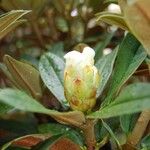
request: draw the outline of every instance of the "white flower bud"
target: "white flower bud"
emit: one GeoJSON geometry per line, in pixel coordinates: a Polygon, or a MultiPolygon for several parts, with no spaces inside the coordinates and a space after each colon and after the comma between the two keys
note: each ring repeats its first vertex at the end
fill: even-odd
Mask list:
{"type": "Polygon", "coordinates": [[[75,51],[68,52],[64,57],[66,60],[66,65],[64,73],[64,81],[65,95],[70,105],[73,110],[79,110],[84,112],[91,109],[95,106],[96,100],[96,93],[98,86],[99,81],[100,79],[99,74],[96,67],[94,65],[94,59],[95,53],[93,49],[89,47],[85,47],[82,53],[75,51]]]}

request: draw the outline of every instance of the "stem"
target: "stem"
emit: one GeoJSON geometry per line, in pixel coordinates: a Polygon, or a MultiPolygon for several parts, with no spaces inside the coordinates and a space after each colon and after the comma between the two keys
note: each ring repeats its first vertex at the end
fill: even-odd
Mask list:
{"type": "Polygon", "coordinates": [[[128,138],[127,143],[125,146],[127,147],[131,146],[129,147],[135,147],[141,139],[143,136],[150,120],[150,111],[143,111],[140,115],[133,130],[131,134],[128,138]]]}
{"type": "Polygon", "coordinates": [[[89,119],[89,121],[88,119],[82,129],[84,133],[86,141],[87,149],[88,150],[94,150],[96,145],[95,132],[94,128],[96,121],[92,120],[89,119]]]}

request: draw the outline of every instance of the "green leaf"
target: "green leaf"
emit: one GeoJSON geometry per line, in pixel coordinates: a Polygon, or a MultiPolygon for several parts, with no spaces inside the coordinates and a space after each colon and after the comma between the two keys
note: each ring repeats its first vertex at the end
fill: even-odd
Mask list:
{"type": "Polygon", "coordinates": [[[107,55],[102,57],[102,58],[98,60],[96,64],[95,64],[100,74],[101,79],[100,80],[99,87],[97,91],[97,97],[100,96],[100,95],[103,91],[106,85],[107,81],[108,81],[113,69],[113,66],[115,61],[116,55],[117,57],[118,48],[116,48],[113,52],[107,55]]]}
{"type": "Polygon", "coordinates": [[[68,126],[54,123],[50,123],[46,124],[43,124],[39,126],[39,133],[44,133],[42,134],[50,133],[52,135],[56,135],[61,134],[70,139],[77,144],[81,146],[84,146],[82,137],[81,136],[77,131],[73,129],[68,126]]]}
{"type": "Polygon", "coordinates": [[[89,114],[88,118],[107,118],[124,115],[126,114],[130,114],[142,111],[150,108],[150,84],[146,83],[138,83],[130,85],[123,89],[119,96],[111,103],[108,105],[100,109],[100,110],[93,113],[89,114]]]}
{"type": "Polygon", "coordinates": [[[34,99],[27,95],[25,92],[17,90],[11,89],[3,89],[1,90],[0,91],[0,101],[9,105],[18,109],[25,111],[40,113],[45,113],[45,114],[49,113],[53,112],[52,113],[56,111],[52,111],[47,109],[39,103],[34,99]]]}
{"type": "Polygon", "coordinates": [[[63,77],[64,69],[65,65],[63,60],[57,56],[49,52],[49,53],[44,54],[41,58],[40,61],[39,66],[39,70],[43,81],[47,87],[61,103],[64,104],[65,100],[64,91],[63,81],[63,77]]]}
{"type": "Polygon", "coordinates": [[[41,113],[49,115],[59,122],[66,124],[72,124],[70,125],[81,126],[84,122],[85,124],[85,117],[83,113],[79,111],[75,111],[67,112],[62,113],[57,111],[48,109],[43,106],[34,99],[29,96],[24,92],[18,90],[10,89],[2,89],[4,90],[0,90],[0,102],[6,103],[7,104],[20,110],[27,111],[35,113],[41,113]]]}
{"type": "Polygon", "coordinates": [[[111,40],[114,35],[114,32],[106,34],[103,41],[101,41],[97,44],[96,45],[94,48],[95,52],[95,59],[94,57],[96,64],[98,60],[102,57],[104,48],[109,44],[111,40]]]}
{"type": "Polygon", "coordinates": [[[140,44],[134,36],[130,34],[127,34],[127,35],[124,39],[119,48],[117,57],[114,69],[114,72],[111,78],[108,91],[107,96],[103,104],[104,105],[108,104],[111,100],[112,101],[114,97],[127,80],[128,80],[141,64],[147,56],[143,48],[143,47],[140,46],[140,44]]]}
{"type": "Polygon", "coordinates": [[[121,28],[121,29],[128,30],[129,30],[128,26],[127,25],[123,15],[115,13],[109,12],[102,12],[98,14],[97,15],[97,22],[100,23],[102,21],[106,23],[111,25],[115,25],[121,28]]]}
{"type": "Polygon", "coordinates": [[[131,114],[129,115],[124,115],[120,117],[120,122],[122,130],[127,134],[128,134],[132,131],[137,120],[138,115],[136,114],[131,114]]]}
{"type": "Polygon", "coordinates": [[[102,120],[102,122],[103,126],[104,126],[111,136],[115,141],[119,149],[121,149],[120,143],[119,142],[116,136],[112,130],[107,124],[107,123],[102,120]]]}
{"type": "Polygon", "coordinates": [[[142,148],[144,148],[141,150],[149,150],[150,148],[150,135],[145,136],[143,139],[142,139],[140,143],[141,147],[142,148]]]}
{"type": "Polygon", "coordinates": [[[26,63],[25,63],[18,61],[7,55],[5,55],[4,58],[4,62],[6,65],[8,69],[11,74],[11,75],[19,87],[23,90],[24,90],[30,94],[35,98],[39,99],[42,96],[41,81],[39,72],[32,66],[26,63]]]}
{"type": "Polygon", "coordinates": [[[0,114],[3,114],[8,112],[14,108],[4,103],[0,102],[0,114]]]}
{"type": "Polygon", "coordinates": [[[30,12],[31,11],[23,10],[14,10],[9,12],[5,14],[3,14],[0,18],[0,39],[1,39],[8,33],[20,24],[24,22],[24,20],[19,20],[21,17],[30,12]]]}
{"type": "Polygon", "coordinates": [[[66,132],[70,129],[68,126],[54,123],[49,123],[45,124],[42,124],[38,126],[39,133],[43,134],[48,133],[52,134],[50,135],[55,135],[62,134],[66,132]]]}

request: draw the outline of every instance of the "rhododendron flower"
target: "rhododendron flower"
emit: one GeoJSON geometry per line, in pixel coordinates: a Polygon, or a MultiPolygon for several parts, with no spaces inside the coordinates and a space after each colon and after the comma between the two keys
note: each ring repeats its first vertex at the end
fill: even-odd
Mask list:
{"type": "Polygon", "coordinates": [[[97,68],[94,65],[94,59],[95,53],[93,49],[89,47],[85,47],[82,53],[75,51],[68,52],[64,57],[66,60],[66,65],[64,73],[64,84],[65,94],[66,98],[69,103],[71,108],[74,110],[79,110],[84,112],[90,110],[95,106],[96,100],[96,93],[98,86],[100,78],[97,68]]]}

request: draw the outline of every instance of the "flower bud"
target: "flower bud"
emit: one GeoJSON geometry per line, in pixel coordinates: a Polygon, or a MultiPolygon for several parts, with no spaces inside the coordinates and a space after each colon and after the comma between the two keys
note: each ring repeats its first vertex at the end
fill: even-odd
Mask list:
{"type": "Polygon", "coordinates": [[[64,57],[66,60],[66,65],[64,73],[64,84],[65,94],[66,98],[69,103],[71,108],[74,110],[79,110],[84,112],[90,110],[95,106],[96,100],[96,93],[98,86],[100,78],[99,75],[97,68],[94,65],[94,59],[95,53],[93,49],[89,47],[85,47],[82,53],[75,51],[68,52],[64,57]]]}

